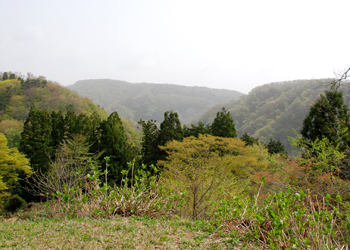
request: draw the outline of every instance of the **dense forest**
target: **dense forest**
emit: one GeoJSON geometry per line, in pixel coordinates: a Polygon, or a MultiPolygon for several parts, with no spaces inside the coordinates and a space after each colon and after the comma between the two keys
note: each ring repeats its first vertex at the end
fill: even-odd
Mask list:
{"type": "Polygon", "coordinates": [[[269,84],[256,88],[248,95],[219,106],[214,106],[191,124],[182,125],[180,115],[172,109],[163,111],[161,122],[151,119],[139,119],[138,130],[133,129],[132,121],[123,120],[115,110],[109,114],[89,100],[42,77],[35,77],[29,74],[26,78],[5,71],[0,82],[1,94],[0,153],[0,215],[8,213],[20,215],[24,211],[46,213],[48,217],[63,216],[70,219],[79,217],[104,218],[143,216],[147,218],[180,218],[205,224],[210,234],[225,238],[225,247],[242,246],[250,248],[301,249],[342,248],[350,243],[349,191],[350,187],[350,121],[346,95],[348,88],[345,80],[350,69],[339,79],[330,79],[269,84]],[[290,158],[282,142],[283,136],[291,135],[290,143],[302,153],[290,158]],[[26,207],[26,202],[37,202],[33,209],[26,207]]]}
{"type": "MultiPolygon", "coordinates": [[[[335,79],[320,79],[316,80],[299,80],[266,84],[255,88],[247,95],[242,97],[237,101],[231,101],[223,105],[231,113],[235,123],[238,137],[246,133],[261,140],[266,143],[271,139],[282,142],[287,152],[292,155],[297,155],[298,150],[290,144],[288,137],[295,137],[295,132],[299,133],[302,127],[303,120],[309,111],[310,106],[318,99],[323,92],[329,88],[329,84],[335,79]]],[[[198,120],[205,124],[212,123],[216,113],[223,106],[217,105],[203,113],[198,120]]],[[[347,95],[348,91],[344,86],[339,89],[345,92],[344,96],[346,103],[348,100],[347,95]]]]}
{"type": "Polygon", "coordinates": [[[109,112],[117,111],[121,117],[137,122],[141,119],[146,120],[157,120],[159,124],[163,118],[164,111],[172,110],[178,113],[180,119],[183,124],[187,123],[196,118],[205,111],[216,104],[223,103],[233,100],[238,100],[243,94],[236,91],[213,89],[202,87],[188,87],[179,85],[169,84],[136,83],[134,84],[123,81],[111,80],[85,80],[79,81],[67,88],[77,91],[81,95],[89,98],[109,112]]]}

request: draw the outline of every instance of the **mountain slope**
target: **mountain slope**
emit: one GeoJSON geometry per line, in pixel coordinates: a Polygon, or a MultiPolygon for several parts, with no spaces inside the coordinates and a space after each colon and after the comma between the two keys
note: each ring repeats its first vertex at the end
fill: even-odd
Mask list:
{"type": "MultiPolygon", "coordinates": [[[[224,104],[225,108],[230,111],[236,125],[237,133],[239,137],[246,132],[251,136],[256,137],[266,143],[268,142],[270,138],[281,141],[288,152],[294,154],[288,140],[288,136],[295,137],[293,129],[298,133],[301,129],[303,121],[308,112],[310,107],[317,98],[328,88],[327,85],[334,79],[321,79],[319,80],[298,80],[285,82],[281,82],[268,84],[254,88],[248,95],[243,97],[237,102],[232,101],[224,104]]],[[[202,123],[212,123],[217,111],[223,106],[217,105],[204,112],[199,119],[202,123]]]]}
{"type": "Polygon", "coordinates": [[[105,108],[108,112],[117,111],[120,116],[137,122],[141,119],[147,120],[154,119],[161,123],[165,111],[172,110],[178,112],[180,119],[183,124],[199,117],[199,115],[212,106],[220,103],[224,103],[233,99],[238,100],[243,94],[236,91],[213,89],[202,87],[191,87],[169,84],[133,83],[129,83],[124,81],[112,80],[85,80],[79,81],[74,84],[67,87],[68,88],[77,91],[80,95],[89,97],[97,104],[105,108]]]}

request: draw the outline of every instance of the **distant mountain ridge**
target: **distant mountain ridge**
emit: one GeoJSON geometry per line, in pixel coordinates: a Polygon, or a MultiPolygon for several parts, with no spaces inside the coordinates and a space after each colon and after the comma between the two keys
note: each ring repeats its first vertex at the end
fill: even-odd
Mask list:
{"type": "MultiPolygon", "coordinates": [[[[223,106],[230,111],[235,123],[238,136],[242,136],[245,132],[254,137],[258,138],[267,144],[271,138],[275,140],[280,140],[290,154],[296,154],[298,151],[289,144],[288,137],[295,137],[294,131],[300,132],[304,119],[308,113],[310,107],[320,96],[324,91],[329,89],[329,84],[336,79],[314,79],[312,80],[299,80],[271,83],[256,87],[247,95],[243,97],[238,101],[232,101],[222,105],[213,106],[201,115],[199,120],[205,124],[211,124],[214,119],[216,114],[223,106]]],[[[349,91],[347,87],[342,86],[339,90],[344,92],[344,97],[347,101],[349,91]]]]}
{"type": "Polygon", "coordinates": [[[93,79],[89,80],[82,80],[66,87],[72,90],[76,91],[81,95],[92,99],[94,103],[100,105],[108,112],[117,111],[120,116],[137,122],[141,119],[146,120],[154,119],[161,123],[165,111],[172,110],[178,113],[181,120],[182,124],[198,119],[200,115],[211,107],[218,104],[228,102],[232,100],[237,100],[244,94],[237,91],[220,89],[212,89],[204,87],[193,87],[171,84],[137,83],[131,83],[124,81],[104,79],[93,79]]]}

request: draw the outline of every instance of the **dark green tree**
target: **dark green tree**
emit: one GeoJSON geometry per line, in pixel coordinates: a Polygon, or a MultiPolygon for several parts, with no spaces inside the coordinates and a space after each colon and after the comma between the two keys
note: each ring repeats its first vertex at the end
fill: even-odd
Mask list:
{"type": "Polygon", "coordinates": [[[4,81],[8,79],[9,77],[7,72],[4,72],[2,76],[2,80],[4,81]]]}
{"type": "Polygon", "coordinates": [[[198,137],[199,134],[210,134],[210,126],[208,125],[204,125],[204,123],[200,122],[199,122],[197,126],[193,124],[191,124],[191,127],[187,127],[186,125],[183,126],[184,138],[192,136],[198,137]]]}
{"type": "Polygon", "coordinates": [[[158,145],[163,146],[169,141],[175,140],[180,141],[183,139],[184,135],[179,118],[177,112],[170,111],[166,111],[164,114],[164,119],[160,126],[159,134],[158,139],[158,145]]]}
{"type": "Polygon", "coordinates": [[[237,137],[235,126],[233,119],[231,116],[230,112],[225,109],[223,106],[222,111],[218,112],[211,126],[211,134],[214,136],[224,137],[233,138],[237,137]]]}
{"type": "Polygon", "coordinates": [[[9,79],[16,79],[16,75],[12,73],[11,73],[9,77],[9,79]]]}
{"type": "Polygon", "coordinates": [[[127,140],[124,130],[122,122],[117,112],[113,112],[106,120],[102,121],[100,125],[101,134],[99,146],[100,144],[100,152],[104,152],[102,153],[101,160],[106,156],[110,157],[110,164],[108,178],[109,178],[108,182],[111,184],[118,183],[121,179],[122,176],[121,171],[127,169],[127,163],[133,159],[133,148],[127,140]]]}
{"type": "Polygon", "coordinates": [[[271,138],[270,139],[270,140],[268,144],[266,146],[268,150],[269,153],[272,154],[278,154],[278,153],[282,154],[287,155],[287,151],[286,153],[284,145],[279,141],[281,140],[276,141],[271,138]]]}
{"type": "Polygon", "coordinates": [[[34,105],[30,110],[29,114],[24,124],[23,132],[21,134],[21,139],[19,147],[19,151],[24,153],[30,160],[31,166],[34,171],[41,170],[39,171],[45,172],[51,156],[53,156],[54,151],[52,147],[52,137],[51,139],[52,127],[51,118],[49,114],[46,110],[42,111],[37,108],[34,105]]]}
{"type": "Polygon", "coordinates": [[[160,150],[158,147],[158,140],[159,130],[156,124],[156,120],[144,121],[142,119],[137,123],[142,126],[142,132],[141,153],[141,159],[142,163],[148,166],[152,164],[156,164],[157,162],[160,150]]]}
{"type": "MultiPolygon", "coordinates": [[[[158,136],[158,146],[164,146],[167,142],[175,140],[179,141],[183,141],[184,135],[179,118],[177,112],[170,111],[166,111],[164,114],[164,119],[162,123],[160,124],[160,128],[158,136]]],[[[160,150],[159,151],[158,160],[165,160],[167,155],[166,151],[160,150]]]]}
{"type": "Polygon", "coordinates": [[[52,131],[51,132],[52,143],[52,147],[56,149],[62,142],[64,138],[64,134],[65,130],[64,125],[64,117],[61,110],[57,112],[56,111],[52,111],[51,116],[52,131]]]}
{"type": "Polygon", "coordinates": [[[246,143],[246,146],[253,146],[255,144],[259,144],[259,139],[257,138],[251,137],[253,136],[248,135],[247,131],[246,133],[242,135],[240,139],[246,143]]]}
{"type": "Polygon", "coordinates": [[[350,140],[350,136],[349,131],[350,127],[348,111],[348,107],[344,103],[343,97],[343,93],[332,87],[331,91],[325,91],[325,94],[320,96],[320,98],[310,108],[309,114],[306,117],[303,122],[303,126],[301,131],[301,135],[303,136],[304,140],[311,142],[317,139],[321,140],[324,137],[328,138],[329,141],[335,146],[339,144],[341,150],[345,150],[349,145],[350,140]],[[341,135],[339,135],[339,131],[343,131],[341,135]]]}

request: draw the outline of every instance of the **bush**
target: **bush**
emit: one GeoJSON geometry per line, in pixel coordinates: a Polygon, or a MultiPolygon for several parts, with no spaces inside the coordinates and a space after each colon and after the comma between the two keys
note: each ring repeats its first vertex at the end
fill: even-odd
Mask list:
{"type": "Polygon", "coordinates": [[[4,209],[9,212],[13,213],[22,208],[26,206],[26,201],[19,196],[20,195],[15,194],[15,195],[10,196],[7,200],[4,205],[4,209]]]}

